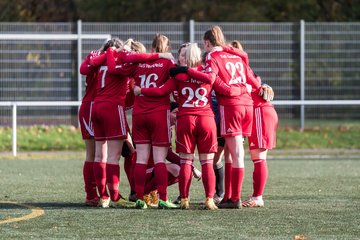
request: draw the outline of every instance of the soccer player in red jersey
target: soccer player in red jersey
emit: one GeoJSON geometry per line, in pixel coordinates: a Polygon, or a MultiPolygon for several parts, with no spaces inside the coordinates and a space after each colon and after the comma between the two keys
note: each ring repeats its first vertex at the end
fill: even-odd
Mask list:
{"type": "Polygon", "coordinates": [[[94,162],[95,156],[95,148],[94,133],[93,124],[91,118],[92,107],[96,92],[96,84],[97,74],[98,68],[90,65],[90,59],[97,56],[108,48],[109,43],[107,43],[99,50],[92,51],[89,55],[86,56],[80,67],[80,74],[84,75],[86,76],[85,85],[85,93],[82,99],[82,102],[79,108],[79,113],[78,115],[82,137],[85,143],[86,149],[86,157],[83,168],[83,176],[85,188],[86,195],[85,204],[89,206],[99,206],[99,197],[97,193],[95,179],[93,169],[94,162]]]}
{"type": "MultiPolygon", "coordinates": [[[[221,208],[241,208],[241,191],[244,174],[244,157],[243,136],[248,136],[251,134],[253,110],[253,103],[250,94],[244,94],[237,96],[225,96],[220,92],[216,92],[217,99],[219,104],[221,126],[221,135],[225,137],[227,146],[229,150],[232,160],[231,168],[224,168],[228,169],[225,174],[231,176],[232,182],[231,197],[228,199],[223,199],[219,206],[221,208]]],[[[200,81],[213,81],[218,77],[227,84],[233,86],[245,86],[249,84],[254,88],[256,92],[260,92],[261,86],[253,76],[241,57],[222,51],[221,45],[225,45],[225,39],[220,27],[214,25],[210,30],[206,31],[203,38],[204,42],[204,48],[208,55],[206,61],[206,73],[203,79],[199,78],[200,73],[189,70],[190,76],[197,76],[200,81]]],[[[184,72],[181,68],[178,72],[184,72]]]]}
{"type": "MultiPolygon", "coordinates": [[[[170,105],[169,96],[153,98],[154,97],[136,96],[133,109],[133,116],[132,121],[134,142],[136,145],[137,157],[134,175],[135,175],[135,186],[137,197],[136,208],[145,208],[145,203],[143,199],[145,184],[145,174],[150,153],[151,146],[153,150],[153,156],[155,164],[155,177],[157,181],[157,186],[159,194],[159,208],[176,208],[177,206],[173,204],[168,200],[167,193],[167,184],[168,184],[165,160],[170,144],[170,114],[169,107],[170,105]]],[[[123,72],[128,66],[132,71],[126,75],[135,79],[135,84],[145,87],[153,87],[160,86],[166,82],[169,78],[169,69],[176,65],[172,60],[164,59],[157,59],[157,60],[136,64],[125,64],[111,67],[111,71],[115,72],[123,72]]],[[[168,37],[157,33],[152,44],[152,52],[162,53],[169,52],[170,49],[168,37]]],[[[106,59],[111,63],[111,58],[106,59]]]]}
{"type": "Polygon", "coordinates": [[[122,148],[124,142],[128,137],[127,125],[125,113],[125,104],[128,81],[128,76],[132,69],[130,65],[123,67],[124,59],[133,58],[148,59],[148,55],[143,56],[140,54],[130,54],[125,50],[121,41],[118,40],[114,42],[119,46],[114,45],[107,49],[107,53],[91,60],[91,64],[99,67],[96,95],[93,107],[94,109],[92,118],[94,125],[94,129],[96,144],[94,171],[97,185],[100,196],[101,207],[105,208],[109,206],[111,200],[113,207],[125,207],[132,206],[119,194],[119,173],[120,175],[119,161],[122,148]],[[109,189],[110,197],[107,191],[106,186],[109,189]],[[120,49],[120,51],[116,51],[113,49],[120,49]],[[118,69],[116,66],[120,66],[118,69]]]}
{"type": "MultiPolygon", "coordinates": [[[[251,197],[242,203],[242,207],[261,207],[265,205],[262,197],[268,176],[267,157],[268,149],[273,149],[276,145],[276,130],[278,126],[278,117],[275,109],[273,105],[258,94],[253,92],[251,93],[254,104],[254,117],[252,132],[248,138],[248,142],[252,161],[254,162],[253,179],[253,192],[251,197]]],[[[261,81],[260,77],[256,76],[260,83],[261,81]]]]}
{"type": "MultiPolygon", "coordinates": [[[[90,63],[99,67],[96,90],[96,96],[94,100],[92,119],[94,125],[95,147],[95,155],[94,172],[97,186],[100,196],[100,201],[101,207],[105,208],[109,207],[110,199],[114,207],[128,204],[121,196],[119,192],[119,177],[120,173],[119,162],[121,152],[124,141],[127,137],[125,109],[125,98],[126,94],[127,78],[123,76],[119,76],[109,73],[107,64],[103,62],[97,62],[99,57],[100,59],[105,54],[91,60],[90,63]],[[107,191],[109,188],[110,196],[107,191]]],[[[107,53],[111,48],[123,48],[123,43],[118,39],[113,39],[113,44],[107,49],[107,53]]],[[[121,55],[126,53],[120,51],[119,58],[121,61],[121,55]]]]}
{"type": "MultiPolygon", "coordinates": [[[[179,187],[181,198],[181,209],[189,209],[189,202],[188,198],[191,180],[191,175],[194,151],[197,146],[202,169],[202,178],[206,196],[205,207],[208,209],[218,209],[212,200],[215,192],[215,178],[213,168],[213,160],[214,154],[217,150],[216,127],[213,112],[211,108],[210,98],[210,94],[212,87],[221,89],[222,94],[235,95],[239,95],[246,92],[246,88],[231,88],[220,80],[216,79],[214,85],[201,82],[186,75],[185,76],[177,75],[179,81],[171,79],[160,88],[142,88],[134,87],[135,95],[140,94],[147,96],[165,96],[176,89],[179,94],[178,100],[179,106],[179,110],[177,114],[176,139],[176,146],[181,158],[181,167],[179,181],[179,187]],[[180,78],[185,77],[185,79],[180,78]]],[[[196,71],[202,70],[201,61],[201,51],[196,44],[190,44],[186,51],[186,60],[189,67],[195,67],[196,71]]]]}
{"type": "MultiPolygon", "coordinates": [[[[248,138],[248,142],[252,161],[254,165],[253,176],[253,192],[251,197],[242,203],[242,207],[261,207],[265,205],[262,197],[268,176],[267,153],[269,149],[273,149],[276,145],[276,130],[278,126],[278,117],[275,108],[270,102],[273,98],[273,92],[271,87],[263,83],[262,88],[263,92],[261,96],[253,91],[250,93],[253,100],[254,111],[252,131],[251,135],[248,138]]],[[[240,41],[233,41],[232,45],[235,49],[226,49],[236,54],[244,54],[240,41]],[[241,51],[236,51],[237,48],[241,51]]],[[[261,78],[253,73],[257,80],[261,83],[261,78]]]]}

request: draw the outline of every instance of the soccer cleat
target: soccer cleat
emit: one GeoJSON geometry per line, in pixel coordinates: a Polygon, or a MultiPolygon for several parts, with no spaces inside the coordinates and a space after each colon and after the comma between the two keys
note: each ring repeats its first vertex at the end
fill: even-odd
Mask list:
{"type": "Polygon", "coordinates": [[[242,203],[242,207],[254,208],[255,207],[263,207],[264,205],[264,201],[261,199],[255,199],[251,197],[242,203]]]}
{"type": "Polygon", "coordinates": [[[160,199],[158,204],[158,208],[161,209],[178,209],[179,207],[178,205],[174,204],[169,200],[165,201],[160,199]]]}
{"type": "Polygon", "coordinates": [[[120,196],[119,200],[115,201],[113,201],[111,202],[111,206],[115,208],[131,208],[135,207],[135,203],[133,202],[128,201],[120,195],[120,196]]]}
{"type": "Polygon", "coordinates": [[[103,208],[109,208],[110,202],[110,198],[106,198],[106,199],[101,198],[100,201],[100,206],[103,208]]]}
{"type": "Polygon", "coordinates": [[[130,193],[128,199],[130,200],[128,201],[135,202],[136,202],[137,199],[136,194],[137,193],[130,193]]]}
{"type": "Polygon", "coordinates": [[[152,201],[151,196],[150,194],[144,194],[143,197],[144,201],[146,204],[146,205],[150,206],[152,201]]]}
{"type": "Polygon", "coordinates": [[[100,205],[100,201],[99,197],[95,197],[95,198],[88,200],[90,199],[86,199],[85,201],[85,205],[88,206],[92,207],[96,207],[100,205]]]}
{"type": "Polygon", "coordinates": [[[140,199],[139,198],[136,202],[135,208],[140,209],[147,209],[147,204],[145,203],[146,202],[140,199]]]}
{"type": "Polygon", "coordinates": [[[173,204],[180,204],[181,198],[179,195],[175,200],[172,201],[173,204]]]}
{"type": "Polygon", "coordinates": [[[205,209],[210,210],[215,210],[219,208],[215,205],[214,200],[213,198],[206,198],[205,205],[205,209]]]}
{"type": "Polygon", "coordinates": [[[234,203],[231,199],[227,199],[227,200],[224,201],[224,200],[220,202],[220,205],[219,203],[218,208],[223,209],[240,209],[241,207],[241,200],[239,200],[235,202],[234,203]]]}
{"type": "Polygon", "coordinates": [[[223,196],[218,196],[216,193],[213,198],[215,204],[218,205],[219,205],[222,200],[223,200],[223,196]]]}
{"type": "Polygon", "coordinates": [[[180,205],[180,209],[189,209],[190,208],[189,203],[189,199],[187,198],[181,198],[180,205]]]}
{"type": "Polygon", "coordinates": [[[151,200],[151,205],[153,206],[157,206],[159,201],[158,194],[157,190],[153,190],[155,191],[150,192],[151,200]]]}

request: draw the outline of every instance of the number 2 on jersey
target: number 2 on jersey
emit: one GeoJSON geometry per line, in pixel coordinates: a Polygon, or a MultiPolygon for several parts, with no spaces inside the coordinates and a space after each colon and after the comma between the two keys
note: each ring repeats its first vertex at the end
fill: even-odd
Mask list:
{"type": "Polygon", "coordinates": [[[182,106],[185,107],[203,107],[208,103],[208,99],[207,98],[206,99],[207,91],[206,89],[201,87],[196,89],[194,93],[194,91],[193,89],[189,87],[186,87],[182,89],[181,93],[185,96],[188,91],[188,97],[186,101],[184,102],[182,106]],[[199,105],[200,100],[201,101],[203,102],[203,105],[199,105]],[[197,101],[192,102],[195,96],[196,100],[197,101]],[[200,93],[202,90],[202,94],[200,93]]]}
{"type": "Polygon", "coordinates": [[[246,79],[245,75],[244,68],[243,64],[240,62],[232,63],[234,62],[227,62],[225,66],[227,70],[230,70],[231,78],[229,81],[229,84],[246,83],[246,79]],[[237,73],[239,74],[236,74],[237,73]],[[237,75],[239,76],[236,76],[237,75]]]}

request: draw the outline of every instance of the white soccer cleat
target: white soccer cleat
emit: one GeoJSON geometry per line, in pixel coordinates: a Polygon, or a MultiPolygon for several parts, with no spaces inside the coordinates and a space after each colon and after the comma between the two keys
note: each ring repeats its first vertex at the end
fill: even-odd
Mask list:
{"type": "Polygon", "coordinates": [[[250,198],[243,202],[242,203],[242,207],[254,208],[255,207],[263,207],[264,205],[264,201],[262,199],[258,199],[251,197],[250,198]]]}
{"type": "Polygon", "coordinates": [[[110,202],[110,198],[104,199],[101,198],[100,201],[100,206],[103,208],[109,208],[110,202]]]}

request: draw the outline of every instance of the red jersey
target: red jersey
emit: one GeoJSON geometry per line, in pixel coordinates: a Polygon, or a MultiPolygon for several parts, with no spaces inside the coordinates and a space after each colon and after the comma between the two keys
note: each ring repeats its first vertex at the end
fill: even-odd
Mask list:
{"type": "MultiPolygon", "coordinates": [[[[173,78],[168,81],[162,86],[159,88],[142,88],[141,93],[146,96],[162,96],[166,95],[175,90],[178,92],[178,98],[179,110],[177,114],[177,118],[183,115],[215,116],[212,110],[211,101],[211,91],[213,87],[224,94],[231,96],[238,95],[246,92],[246,88],[241,88],[231,87],[218,79],[215,80],[214,84],[208,84],[193,78],[185,74],[180,74],[176,76],[176,80],[173,78]]],[[[200,71],[203,69],[201,65],[195,69],[195,71],[200,71]]]]}
{"type": "MultiPolygon", "coordinates": [[[[270,106],[274,106],[270,103],[272,102],[268,102],[261,97],[263,96],[259,96],[258,92],[254,91],[252,91],[251,94],[252,100],[253,98],[254,104],[253,102],[254,107],[270,106]]],[[[256,77],[256,79],[261,85],[261,79],[258,75],[257,77],[253,72],[255,79],[256,77]]]]}
{"type": "MultiPolygon", "coordinates": [[[[240,87],[246,84],[250,84],[257,92],[261,85],[258,82],[250,72],[248,65],[244,62],[240,56],[234,55],[220,50],[216,48],[207,55],[206,61],[205,72],[209,74],[211,79],[214,80],[216,76],[219,76],[226,84],[240,87]]],[[[244,94],[237,96],[230,97],[224,95],[218,91],[216,95],[220,106],[221,105],[252,105],[253,103],[250,94],[244,94]]]]}
{"type": "MultiPolygon", "coordinates": [[[[116,72],[107,71],[109,70],[108,63],[108,59],[111,57],[115,63],[122,64],[122,56],[126,54],[126,53],[122,51],[118,52],[114,51],[107,51],[106,56],[107,54],[107,62],[102,62],[99,68],[97,81],[95,102],[100,102],[104,101],[117,103],[123,106],[125,105],[125,99],[127,88],[128,79],[125,74],[119,74],[116,72]]],[[[104,56],[99,56],[100,58],[104,56]]]]}
{"type": "Polygon", "coordinates": [[[133,108],[135,97],[133,90],[131,89],[130,85],[133,80],[132,78],[129,78],[128,81],[126,94],[125,105],[125,110],[128,110],[133,108]]]}
{"type": "MultiPolygon", "coordinates": [[[[143,88],[154,88],[159,87],[162,85],[170,78],[169,73],[169,69],[175,66],[175,64],[172,60],[162,59],[158,59],[158,60],[142,63],[137,64],[135,69],[131,76],[135,80],[135,84],[143,88]]],[[[133,110],[133,115],[140,114],[145,114],[150,112],[154,112],[169,109],[170,104],[170,100],[169,95],[165,95],[160,97],[150,97],[141,95],[135,97],[134,105],[133,110]]]]}
{"type": "Polygon", "coordinates": [[[97,75],[98,67],[90,65],[90,60],[95,57],[99,56],[100,52],[98,51],[93,51],[87,56],[86,56],[80,67],[80,74],[85,75],[86,75],[85,86],[85,92],[83,97],[82,102],[89,102],[94,101],[96,94],[96,89],[97,75]]]}

